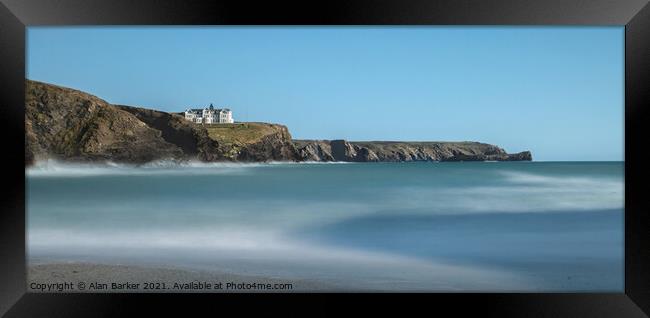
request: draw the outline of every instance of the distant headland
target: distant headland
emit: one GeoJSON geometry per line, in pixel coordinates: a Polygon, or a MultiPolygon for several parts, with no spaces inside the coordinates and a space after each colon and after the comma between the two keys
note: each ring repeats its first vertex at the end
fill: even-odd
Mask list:
{"type": "Polygon", "coordinates": [[[477,142],[407,142],[373,141],[354,142],[343,140],[293,140],[286,125],[254,122],[235,122],[231,109],[210,107],[189,109],[181,113],[169,113],[151,109],[121,105],[113,105],[97,97],[77,90],[26,79],[25,150],[25,164],[30,165],[40,160],[53,159],[68,161],[107,161],[139,164],[163,159],[237,162],[302,161],[389,162],[422,161],[532,161],[532,156],[529,150],[511,155],[498,146],[477,142]]]}

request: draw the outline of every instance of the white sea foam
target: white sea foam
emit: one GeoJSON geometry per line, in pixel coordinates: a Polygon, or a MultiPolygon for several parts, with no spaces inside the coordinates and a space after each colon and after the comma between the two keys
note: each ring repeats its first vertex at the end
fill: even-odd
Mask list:
{"type": "Polygon", "coordinates": [[[51,218],[68,219],[70,224],[86,221],[93,227],[97,225],[93,220],[102,220],[103,224],[111,223],[110,228],[120,228],[137,226],[143,228],[167,227],[171,224],[199,230],[208,226],[215,231],[226,231],[244,226],[247,230],[269,233],[275,233],[294,230],[310,226],[322,226],[374,213],[378,207],[366,204],[349,202],[309,201],[304,202],[285,200],[251,199],[245,200],[221,199],[202,204],[195,204],[175,198],[160,197],[153,199],[131,200],[118,200],[110,203],[96,202],[91,198],[87,200],[82,198],[75,200],[75,206],[71,207],[67,203],[39,202],[32,202],[28,208],[32,211],[48,211],[44,214],[39,213],[29,220],[31,226],[37,223],[48,227],[51,218]]]}
{"type": "Polygon", "coordinates": [[[224,268],[230,267],[231,271],[261,274],[271,274],[280,278],[285,271],[289,276],[316,279],[332,279],[353,284],[352,288],[370,288],[393,289],[404,288],[450,290],[484,290],[525,289],[527,285],[523,277],[504,271],[467,266],[414,258],[388,253],[383,253],[306,243],[286,238],[280,233],[241,228],[226,230],[167,230],[123,231],[35,230],[29,232],[28,243],[30,256],[42,259],[44,254],[55,258],[59,254],[70,259],[70,250],[84,256],[84,260],[102,261],[109,254],[111,259],[124,257],[134,262],[142,261],[148,263],[162,255],[169,255],[161,258],[165,265],[198,266],[215,263],[224,268]]]}
{"type": "Polygon", "coordinates": [[[189,161],[163,160],[154,161],[139,165],[110,162],[110,161],[99,163],[75,163],[65,162],[49,159],[50,160],[40,161],[25,170],[26,176],[35,177],[85,177],[111,175],[186,175],[237,174],[245,173],[252,168],[258,168],[278,166],[305,165],[321,165],[351,164],[348,162],[317,162],[313,161],[297,162],[280,161],[260,162],[211,162],[189,161]]]}
{"type": "Polygon", "coordinates": [[[187,161],[181,162],[168,160],[156,161],[140,165],[126,164],[110,162],[100,163],[68,163],[52,160],[37,162],[35,165],[26,169],[26,175],[30,177],[85,177],[111,175],[188,175],[200,174],[202,175],[219,174],[232,174],[245,173],[247,169],[266,166],[262,163],[244,163],[214,162],[210,163],[194,161],[187,161]]]}
{"type": "Polygon", "coordinates": [[[266,163],[272,165],[327,165],[348,164],[355,164],[355,162],[333,161],[301,161],[297,162],[283,161],[270,161],[266,163]]]}
{"type": "Polygon", "coordinates": [[[499,172],[505,183],[486,186],[478,185],[459,188],[430,188],[412,187],[395,190],[389,200],[394,204],[401,204],[406,209],[414,211],[422,208],[427,213],[445,214],[494,213],[546,212],[557,211],[590,211],[614,209],[622,209],[624,205],[624,182],[620,179],[597,177],[569,176],[543,176],[530,173],[512,172],[499,172]]]}
{"type": "Polygon", "coordinates": [[[154,248],[189,248],[207,250],[238,250],[243,251],[252,250],[267,251],[287,249],[286,243],[278,239],[278,232],[253,228],[239,228],[232,226],[228,229],[219,228],[211,229],[169,229],[128,231],[111,229],[109,232],[98,229],[91,231],[85,231],[81,229],[34,229],[28,232],[29,245],[36,248],[40,247],[49,249],[57,247],[76,248],[124,248],[135,247],[147,249],[154,248]]]}

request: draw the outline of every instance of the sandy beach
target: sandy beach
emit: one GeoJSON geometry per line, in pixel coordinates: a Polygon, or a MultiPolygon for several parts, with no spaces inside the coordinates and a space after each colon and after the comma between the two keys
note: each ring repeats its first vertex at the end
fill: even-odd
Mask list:
{"type": "Polygon", "coordinates": [[[113,265],[73,262],[75,263],[51,263],[29,264],[28,269],[28,291],[33,292],[58,293],[148,293],[182,293],[186,292],[193,293],[259,293],[322,292],[335,291],[336,287],[315,281],[278,279],[265,277],[237,275],[226,273],[167,268],[126,265],[113,265]]]}

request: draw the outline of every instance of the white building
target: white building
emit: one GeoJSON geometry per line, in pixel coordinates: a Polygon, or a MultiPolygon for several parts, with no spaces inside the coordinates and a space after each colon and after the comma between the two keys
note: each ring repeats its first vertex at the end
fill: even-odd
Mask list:
{"type": "Polygon", "coordinates": [[[215,109],[212,104],[208,108],[200,109],[187,109],[185,112],[185,119],[191,121],[195,123],[204,123],[208,124],[219,123],[234,123],[231,110],[226,108],[222,109],[215,109]]]}

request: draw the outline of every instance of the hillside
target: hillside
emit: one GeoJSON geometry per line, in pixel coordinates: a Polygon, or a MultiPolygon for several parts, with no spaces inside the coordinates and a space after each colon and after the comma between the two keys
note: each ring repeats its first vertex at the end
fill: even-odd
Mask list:
{"type": "Polygon", "coordinates": [[[95,96],[77,90],[34,81],[26,80],[25,147],[25,161],[27,166],[39,160],[52,159],[71,161],[109,161],[139,164],[161,159],[213,161],[292,161],[299,160],[287,128],[281,125],[258,123],[252,123],[231,127],[215,127],[221,125],[202,125],[189,122],[179,115],[150,109],[111,104],[95,96]]]}
{"type": "Polygon", "coordinates": [[[161,158],[183,158],[183,150],[161,138],[161,132],[148,126],[131,114],[107,103],[103,100],[91,95],[75,90],[28,80],[26,84],[25,127],[25,156],[26,164],[39,160],[50,158],[78,161],[96,161],[109,160],[117,162],[127,162],[142,163],[161,158]]]}
{"type": "Polygon", "coordinates": [[[119,105],[117,107],[134,115],[149,126],[161,132],[161,137],[166,141],[176,145],[182,149],[186,159],[196,159],[209,162],[214,161],[295,161],[300,159],[291,141],[291,137],[286,127],[281,125],[264,123],[207,124],[197,124],[186,121],[182,115],[141,108],[119,105]]]}
{"type": "Polygon", "coordinates": [[[139,164],[162,159],[182,160],[256,162],[275,161],[339,161],[362,162],[439,161],[532,160],[530,152],[508,154],[497,146],[475,142],[351,142],[343,140],[293,140],[286,125],[253,122],[205,125],[188,122],[180,114],[122,105],[113,105],[97,97],[77,90],[39,82],[26,80],[25,129],[25,161],[27,166],[39,160],[54,159],[69,161],[107,161],[139,164]]]}

